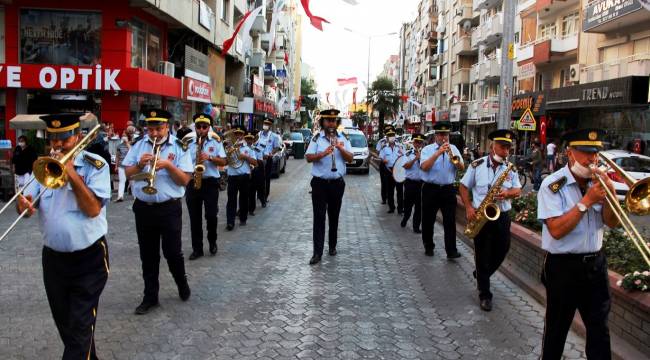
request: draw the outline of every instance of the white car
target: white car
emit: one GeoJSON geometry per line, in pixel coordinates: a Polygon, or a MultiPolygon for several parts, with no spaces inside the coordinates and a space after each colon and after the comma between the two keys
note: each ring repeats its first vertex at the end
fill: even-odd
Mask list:
{"type": "MultiPolygon", "coordinates": [[[[637,180],[640,180],[650,176],[650,157],[623,150],[608,150],[601,153],[612,160],[620,167],[632,177],[637,180]]],[[[608,175],[613,181],[616,191],[617,196],[619,200],[623,200],[629,189],[622,177],[612,171],[608,171],[608,175]]]]}
{"type": "Polygon", "coordinates": [[[361,131],[355,128],[345,128],[343,131],[350,141],[354,158],[352,162],[346,164],[347,171],[358,170],[364,174],[369,174],[369,152],[368,143],[365,134],[361,131]]]}

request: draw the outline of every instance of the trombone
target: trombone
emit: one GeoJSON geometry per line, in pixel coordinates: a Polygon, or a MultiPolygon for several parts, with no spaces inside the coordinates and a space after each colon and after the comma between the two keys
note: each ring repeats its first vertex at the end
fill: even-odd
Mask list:
{"type": "MultiPolygon", "coordinates": [[[[629,212],[638,215],[646,215],[650,213],[650,194],[649,192],[650,178],[643,179],[638,181],[634,179],[614,162],[601,153],[599,153],[599,158],[611,169],[625,179],[625,183],[628,185],[629,189],[625,199],[625,203],[629,212]]],[[[644,239],[640,234],[620,204],[616,195],[606,184],[604,180],[598,175],[594,174],[594,178],[598,181],[605,191],[607,203],[620,223],[626,233],[642,256],[647,265],[650,267],[650,248],[644,239]]],[[[596,168],[596,165],[592,165],[592,170],[596,168]]]]}
{"type": "Polygon", "coordinates": [[[141,189],[146,194],[150,195],[154,195],[158,192],[154,185],[155,185],[156,173],[156,167],[160,154],[162,148],[162,144],[157,144],[158,138],[153,138],[153,151],[154,155],[150,170],[133,175],[131,179],[135,181],[140,181],[144,180],[148,184],[141,189]]]}
{"type": "MultiPolygon", "coordinates": [[[[68,176],[65,168],[67,163],[74,160],[76,156],[92,142],[102,126],[98,124],[80,141],[69,152],[59,159],[52,156],[41,156],[33,163],[33,176],[0,210],[0,215],[7,209],[9,205],[15,201],[34,180],[37,180],[43,188],[31,202],[36,203],[47,189],[58,189],[64,186],[68,183],[68,176]]],[[[29,209],[25,209],[0,237],[1,242],[27,213],[29,209]]]]}

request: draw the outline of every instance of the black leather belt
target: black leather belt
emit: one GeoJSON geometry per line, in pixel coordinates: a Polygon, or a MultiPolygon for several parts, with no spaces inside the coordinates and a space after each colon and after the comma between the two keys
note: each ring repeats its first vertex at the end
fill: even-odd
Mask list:
{"type": "Polygon", "coordinates": [[[180,202],[181,198],[173,198],[166,201],[158,203],[152,202],[146,202],[139,199],[136,199],[135,201],[148,206],[163,206],[171,204],[176,202],[180,202]]]}
{"type": "Polygon", "coordinates": [[[424,181],[423,182],[425,186],[429,186],[438,189],[442,189],[446,188],[453,187],[453,184],[448,184],[442,185],[428,182],[424,181]]]}
{"type": "Polygon", "coordinates": [[[593,261],[603,255],[602,249],[601,251],[589,253],[560,253],[558,254],[548,253],[548,257],[555,258],[565,260],[579,261],[585,263],[593,261]]]}
{"type": "Polygon", "coordinates": [[[343,177],[339,177],[334,179],[327,179],[319,177],[314,177],[315,180],[328,183],[333,183],[341,181],[343,181],[343,177]]]}

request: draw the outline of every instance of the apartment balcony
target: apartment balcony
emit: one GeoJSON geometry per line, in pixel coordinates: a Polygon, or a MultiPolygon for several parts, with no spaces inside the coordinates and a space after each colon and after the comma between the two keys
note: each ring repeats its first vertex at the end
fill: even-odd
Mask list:
{"type": "Polygon", "coordinates": [[[519,62],[527,60],[533,58],[534,52],[534,45],[533,43],[529,43],[527,44],[521,45],[517,45],[516,56],[516,60],[519,62]]]}
{"type": "Polygon", "coordinates": [[[594,0],[584,10],[583,31],[593,33],[609,33],[617,31],[621,28],[641,24],[646,24],[650,23],[650,12],[645,10],[638,1],[617,5],[616,10],[611,12],[607,18],[603,15],[602,8],[604,4],[608,0],[594,0]]]}
{"type": "Polygon", "coordinates": [[[535,43],[533,51],[533,62],[536,64],[549,63],[547,62],[564,60],[570,56],[574,56],[571,52],[578,49],[578,34],[571,35],[559,38],[541,39],[535,43]]]}
{"type": "Polygon", "coordinates": [[[478,50],[479,44],[481,40],[482,35],[481,32],[481,27],[478,27],[474,28],[471,34],[471,45],[472,49],[477,50],[478,50]]]}
{"type": "Polygon", "coordinates": [[[650,72],[650,52],[647,53],[637,54],[613,61],[592,65],[587,67],[583,67],[580,71],[580,84],[613,79],[630,76],[647,76],[650,72]]]}
{"type": "Polygon", "coordinates": [[[496,116],[498,112],[499,108],[499,100],[498,96],[492,96],[478,102],[478,117],[481,118],[496,116]]]}
{"type": "Polygon", "coordinates": [[[472,66],[469,73],[469,82],[472,83],[476,83],[478,80],[479,76],[479,72],[480,64],[477,63],[477,64],[472,65],[472,66]]]}
{"type": "Polygon", "coordinates": [[[438,65],[440,60],[441,56],[440,54],[432,54],[429,60],[430,65],[438,65]]]}
{"type": "Polygon", "coordinates": [[[536,2],[535,6],[539,19],[545,19],[549,18],[556,17],[563,12],[563,11],[580,4],[580,0],[540,0],[536,2]]]}
{"type": "Polygon", "coordinates": [[[465,4],[456,7],[454,19],[454,23],[460,25],[464,22],[469,20],[470,21],[475,17],[474,14],[474,10],[473,10],[471,5],[465,4]]]}
{"type": "Polygon", "coordinates": [[[498,46],[501,40],[503,33],[503,13],[498,13],[490,18],[486,21],[480,26],[481,30],[481,35],[478,39],[478,45],[484,45],[488,48],[498,46]]]}
{"type": "Polygon", "coordinates": [[[437,86],[439,81],[437,79],[433,79],[431,80],[427,80],[425,84],[428,91],[434,91],[437,86]]]}
{"type": "Polygon", "coordinates": [[[504,0],[473,0],[473,9],[474,11],[478,11],[484,9],[489,9],[494,8],[501,5],[503,1],[504,0]]]}
{"type": "Polygon", "coordinates": [[[491,82],[498,81],[500,77],[501,73],[501,66],[499,58],[493,58],[486,61],[480,64],[479,71],[479,75],[478,80],[480,81],[491,82]]]}
{"type": "Polygon", "coordinates": [[[471,37],[469,36],[464,36],[458,39],[457,39],[453,46],[452,50],[454,54],[459,55],[470,55],[476,53],[477,50],[472,49],[471,42],[471,37]]]}
{"type": "Polygon", "coordinates": [[[522,11],[526,10],[531,7],[536,5],[537,0],[519,0],[517,6],[517,13],[521,13],[522,11]]]}
{"type": "Polygon", "coordinates": [[[453,86],[460,84],[469,84],[470,82],[470,75],[471,69],[469,68],[462,68],[457,70],[452,74],[451,81],[453,86]]]}

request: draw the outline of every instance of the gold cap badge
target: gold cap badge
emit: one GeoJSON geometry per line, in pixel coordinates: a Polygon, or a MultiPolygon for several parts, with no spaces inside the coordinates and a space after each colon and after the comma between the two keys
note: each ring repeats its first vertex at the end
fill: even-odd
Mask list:
{"type": "Polygon", "coordinates": [[[52,127],[57,128],[59,128],[61,126],[61,122],[58,120],[53,120],[51,123],[52,127]]]}
{"type": "Polygon", "coordinates": [[[592,141],[597,139],[598,135],[597,136],[597,132],[593,131],[588,134],[588,136],[589,140],[593,140],[592,141]]]}

